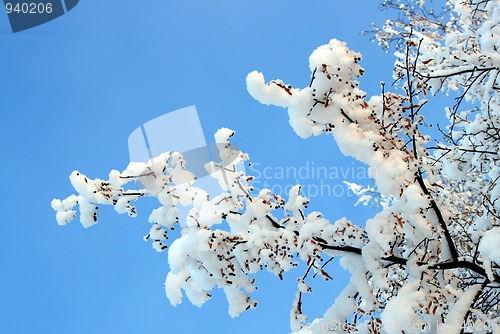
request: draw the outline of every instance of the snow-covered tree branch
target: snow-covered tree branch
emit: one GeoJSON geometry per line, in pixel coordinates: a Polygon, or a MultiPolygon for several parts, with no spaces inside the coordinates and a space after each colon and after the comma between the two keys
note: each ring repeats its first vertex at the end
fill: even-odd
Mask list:
{"type": "Polygon", "coordinates": [[[258,286],[253,274],[264,269],[282,279],[289,270],[303,263],[304,273],[297,278],[298,286],[290,316],[292,331],[303,333],[336,332],[345,333],[481,333],[499,331],[500,271],[500,162],[498,148],[500,141],[499,75],[500,69],[500,6],[496,0],[451,0],[441,9],[423,1],[386,0],[382,5],[400,11],[400,19],[375,28],[375,38],[386,48],[395,48],[394,93],[382,84],[380,96],[367,97],[357,80],[362,77],[361,55],[349,49],[346,43],[334,39],[314,51],[309,58],[310,85],[297,89],[278,79],[266,82],[263,74],[256,71],[248,74],[246,82],[249,93],[259,102],[287,108],[291,127],[302,138],[321,135],[331,136],[342,153],[367,165],[374,184],[368,191],[349,183],[360,194],[378,198],[379,211],[364,223],[356,224],[344,216],[329,220],[319,212],[307,212],[308,199],[302,196],[299,185],[292,187],[286,199],[265,188],[258,193],[252,189],[252,175],[247,175],[239,166],[250,163],[248,155],[230,145],[233,130],[222,128],[215,134],[220,159],[205,165],[207,172],[217,180],[222,190],[216,197],[193,185],[195,178],[180,153],[167,152],[144,163],[131,163],[123,172],[112,170],[107,180],[91,179],[76,170],[69,179],[78,194],[52,202],[58,223],[63,225],[76,218],[78,205],[81,223],[87,228],[98,221],[98,206],[111,205],[119,213],[135,216],[137,212],[132,203],[142,197],[157,197],[160,206],[149,215],[150,228],[146,237],[157,251],[167,250],[170,269],[165,283],[167,297],[173,305],[181,303],[183,289],[190,302],[199,306],[208,301],[214,288],[222,288],[227,296],[230,316],[237,316],[258,304],[250,295],[258,286]],[[350,273],[350,281],[321,318],[309,320],[302,310],[304,293],[314,293],[307,282],[315,274],[329,281],[328,264],[334,256],[340,258],[340,265],[350,273]],[[433,131],[425,115],[441,111],[432,109],[433,95],[448,94],[456,98],[445,111],[449,124],[438,126],[441,132],[433,131]],[[180,206],[191,208],[184,227],[180,228],[178,210],[180,206]],[[169,244],[168,229],[182,228],[181,236],[169,244]]]}

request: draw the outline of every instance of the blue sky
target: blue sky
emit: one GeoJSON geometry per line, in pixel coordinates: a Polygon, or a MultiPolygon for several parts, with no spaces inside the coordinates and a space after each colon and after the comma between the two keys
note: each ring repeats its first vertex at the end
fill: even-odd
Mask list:
{"type": "MultiPolygon", "coordinates": [[[[195,104],[208,142],[217,129],[224,126],[236,131],[234,142],[249,154],[256,168],[315,165],[353,169],[353,161],[341,157],[331,136],[301,140],[290,128],[285,110],[261,105],[250,97],[245,88],[245,76],[252,70],[262,71],[268,80],[278,78],[298,87],[309,84],[308,56],[317,47],[334,37],[347,42],[349,47],[363,54],[366,75],[360,80],[362,88],[370,95],[380,93],[380,81],[391,82],[392,57],[358,33],[370,27],[371,21],[382,22],[387,14],[377,11],[377,1],[146,1],[82,1],[69,13],[44,25],[16,34],[11,33],[6,14],[0,11],[0,142],[4,158],[0,166],[3,188],[3,199],[0,205],[1,216],[0,333],[145,333],[150,332],[185,333],[286,333],[289,329],[289,313],[295,290],[295,278],[303,273],[304,267],[287,275],[283,282],[270,274],[258,275],[259,289],[254,295],[260,306],[236,319],[230,319],[223,293],[216,292],[213,299],[200,309],[186,301],[174,309],[164,295],[163,283],[168,270],[166,252],[158,254],[142,238],[150,228],[147,218],[152,201],[139,206],[139,216],[135,219],[117,215],[109,208],[101,210],[100,224],[86,230],[76,221],[64,227],[58,227],[50,202],[54,197],[63,198],[73,193],[67,176],[76,168],[91,177],[106,177],[110,169],[124,169],[128,161],[127,137],[138,126],[167,112],[195,104]]],[[[353,197],[315,196],[309,208],[322,211],[332,220],[345,216],[360,224],[371,210],[354,206],[353,197]]],[[[345,277],[340,273],[334,273],[334,282],[319,284],[303,308],[314,316],[320,316],[334,298],[345,277]]],[[[286,185],[296,181],[279,179],[276,184],[286,185]]],[[[327,181],[341,185],[341,179],[327,181]]],[[[319,180],[302,180],[314,184],[319,180]]]]}

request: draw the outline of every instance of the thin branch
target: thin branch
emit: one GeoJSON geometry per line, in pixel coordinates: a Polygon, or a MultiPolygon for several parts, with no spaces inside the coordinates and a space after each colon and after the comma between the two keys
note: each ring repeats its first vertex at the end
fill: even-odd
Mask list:
{"type": "Polygon", "coordinates": [[[495,70],[499,71],[500,69],[499,67],[478,68],[475,66],[471,69],[467,69],[456,72],[445,74],[438,75],[422,74],[417,71],[415,71],[416,74],[422,78],[428,79],[445,78],[449,78],[449,77],[467,73],[472,73],[477,71],[480,72],[485,72],[495,70]]]}

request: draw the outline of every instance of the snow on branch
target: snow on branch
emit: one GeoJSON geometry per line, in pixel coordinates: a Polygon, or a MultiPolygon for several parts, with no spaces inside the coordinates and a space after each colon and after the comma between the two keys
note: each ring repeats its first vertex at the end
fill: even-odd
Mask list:
{"type": "Polygon", "coordinates": [[[219,160],[205,164],[206,171],[220,183],[221,193],[214,196],[197,187],[193,176],[180,153],[167,152],[144,163],[131,163],[123,172],[111,170],[108,180],[92,179],[77,171],[71,173],[70,180],[77,194],[51,202],[58,222],[62,226],[76,217],[78,207],[82,226],[89,227],[98,221],[99,206],[110,205],[117,211],[135,217],[138,210],[131,204],[143,197],[156,197],[160,206],[149,215],[150,228],[146,237],[158,252],[167,249],[170,269],[165,282],[166,295],[173,305],[181,303],[184,294],[194,304],[200,306],[210,299],[212,290],[219,287],[225,291],[232,317],[258,306],[251,295],[258,285],[253,274],[264,269],[281,280],[293,268],[302,264],[305,273],[297,278],[298,284],[290,315],[291,330],[298,333],[338,332],[347,333],[478,333],[498,331],[500,312],[500,221],[500,161],[498,151],[500,144],[499,68],[500,10],[496,1],[448,0],[440,17],[427,1],[385,0],[383,6],[398,10],[403,16],[374,32],[382,45],[396,47],[394,75],[400,93],[387,91],[384,84],[380,95],[368,98],[358,82],[364,73],[360,54],[349,49],[346,43],[334,39],[314,51],[309,58],[310,84],[297,89],[279,79],[266,81],[263,74],[255,71],[247,75],[247,90],[257,101],[286,108],[292,128],[302,138],[325,134],[331,137],[342,153],[367,165],[375,186],[364,187],[348,184],[365,204],[375,199],[377,211],[371,219],[356,224],[344,217],[330,222],[319,212],[308,212],[309,199],[302,196],[300,184],[292,188],[286,199],[266,189],[257,192],[252,189],[253,176],[238,168],[240,163],[249,163],[248,155],[232,147],[228,141],[235,133],[223,127],[215,134],[216,142],[221,145],[219,160]],[[350,275],[350,280],[321,318],[309,321],[302,305],[315,294],[307,281],[318,276],[330,282],[333,274],[328,267],[334,257],[350,275]],[[444,140],[431,143],[429,122],[424,115],[433,112],[431,93],[437,94],[443,89],[458,96],[445,111],[450,123],[440,130],[444,140]],[[189,207],[184,227],[179,226],[178,206],[189,207]],[[167,230],[182,229],[181,236],[169,244],[167,230]]]}

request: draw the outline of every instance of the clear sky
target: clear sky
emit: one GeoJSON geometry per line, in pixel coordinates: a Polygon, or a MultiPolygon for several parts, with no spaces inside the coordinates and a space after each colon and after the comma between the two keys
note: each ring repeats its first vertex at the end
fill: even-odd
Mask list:
{"type": "MultiPolygon", "coordinates": [[[[141,239],[150,230],[147,218],[152,202],[140,205],[137,219],[118,215],[110,208],[101,208],[100,223],[86,230],[76,221],[64,227],[58,227],[50,202],[54,197],[63,198],[73,193],[68,177],[75,168],[91,177],[105,178],[111,169],[124,169],[129,160],[127,142],[129,134],[140,125],[167,112],[191,105],[196,105],[207,142],[219,127],[229,127],[237,132],[233,142],[250,155],[255,167],[249,174],[262,172],[267,165],[273,182],[282,186],[295,184],[295,180],[283,179],[274,174],[282,167],[337,167],[350,174],[357,165],[341,156],[331,136],[301,140],[290,128],[285,110],[261,105],[246,93],[245,76],[252,70],[262,71],[268,80],[279,78],[299,88],[309,84],[308,56],[318,46],[336,38],[347,42],[349,47],[362,53],[366,75],[360,79],[361,87],[371,95],[380,93],[380,81],[391,82],[392,57],[358,33],[374,22],[382,23],[387,14],[378,11],[376,0],[341,1],[298,1],[294,0],[252,1],[176,1],[86,0],[62,17],[33,29],[12,34],[4,10],[0,11],[0,143],[3,156],[0,169],[3,188],[0,206],[0,333],[253,333],[257,332],[284,333],[289,332],[289,313],[295,292],[296,278],[304,272],[304,267],[284,276],[284,282],[268,273],[257,276],[259,289],[254,295],[260,307],[231,320],[221,291],[200,310],[187,301],[174,309],[165,297],[163,285],[168,270],[167,253],[157,253],[141,239]]],[[[332,221],[345,216],[359,224],[371,211],[354,205],[354,197],[339,195],[336,187],[337,194],[312,195],[310,209],[322,211],[332,221]]],[[[304,311],[319,317],[334,298],[344,278],[342,273],[333,271],[334,281],[319,285],[305,302],[304,311]]],[[[344,178],[328,178],[324,183],[341,186],[344,178]]],[[[321,180],[305,177],[300,182],[321,186],[321,180]]]]}

